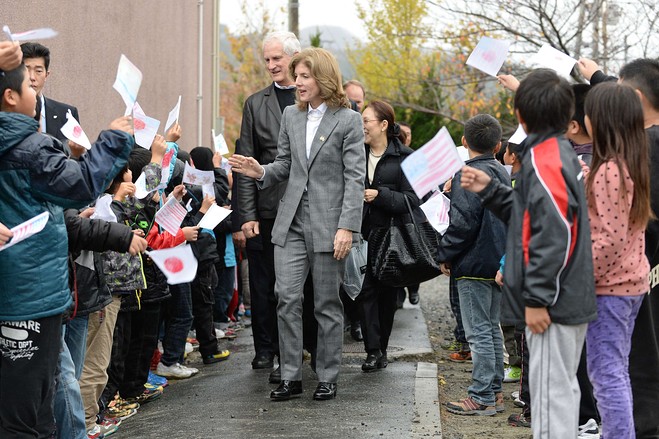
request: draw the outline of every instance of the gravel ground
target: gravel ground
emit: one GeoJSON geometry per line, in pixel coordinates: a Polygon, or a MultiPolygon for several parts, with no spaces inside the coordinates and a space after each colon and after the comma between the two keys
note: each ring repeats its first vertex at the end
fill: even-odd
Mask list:
{"type": "Polygon", "coordinates": [[[504,392],[506,408],[504,412],[491,417],[483,416],[461,416],[452,414],[446,411],[445,404],[449,401],[455,401],[466,397],[466,390],[471,381],[471,363],[454,363],[448,360],[449,352],[442,349],[440,345],[452,340],[452,332],[455,322],[450,309],[448,290],[448,277],[442,276],[422,284],[420,291],[421,306],[428,328],[430,340],[433,348],[433,353],[404,359],[408,361],[422,361],[433,362],[438,365],[438,375],[440,404],[443,439],[501,438],[506,439],[527,439],[532,437],[531,430],[527,428],[516,428],[508,426],[507,421],[508,416],[513,413],[518,413],[522,410],[514,406],[510,394],[518,388],[517,383],[504,384],[504,392]]]}

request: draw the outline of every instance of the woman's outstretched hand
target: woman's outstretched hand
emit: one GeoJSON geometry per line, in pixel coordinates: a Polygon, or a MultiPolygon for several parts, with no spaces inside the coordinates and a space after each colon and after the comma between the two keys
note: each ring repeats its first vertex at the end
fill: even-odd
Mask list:
{"type": "Polygon", "coordinates": [[[252,157],[247,157],[237,154],[233,154],[228,160],[231,167],[232,171],[240,173],[248,177],[256,179],[260,179],[264,176],[265,172],[264,168],[259,164],[257,160],[252,157]]]}

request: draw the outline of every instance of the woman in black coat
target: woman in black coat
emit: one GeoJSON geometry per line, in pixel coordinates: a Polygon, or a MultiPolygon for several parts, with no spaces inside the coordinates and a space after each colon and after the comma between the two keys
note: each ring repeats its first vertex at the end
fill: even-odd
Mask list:
{"type": "MultiPolygon", "coordinates": [[[[414,151],[402,144],[400,128],[394,121],[394,110],[387,102],[377,100],[370,103],[363,111],[363,119],[365,138],[365,153],[367,157],[367,173],[365,188],[362,235],[368,241],[373,231],[379,228],[389,228],[392,217],[403,222],[410,221],[405,197],[413,210],[419,206],[419,200],[401,169],[401,162],[414,151]]],[[[367,356],[361,368],[365,373],[387,367],[387,349],[396,309],[396,299],[398,288],[383,284],[371,276],[371,262],[370,254],[361,292],[357,299],[360,309],[365,348],[367,356]]]]}

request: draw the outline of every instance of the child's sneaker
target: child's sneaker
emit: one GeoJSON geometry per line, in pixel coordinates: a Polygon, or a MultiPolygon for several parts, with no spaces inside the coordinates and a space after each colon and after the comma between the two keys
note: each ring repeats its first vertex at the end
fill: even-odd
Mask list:
{"type": "Polygon", "coordinates": [[[192,344],[188,342],[186,342],[185,345],[184,352],[186,355],[193,352],[194,350],[194,348],[192,344]]]}
{"type": "Polygon", "coordinates": [[[470,397],[457,402],[449,402],[446,404],[448,412],[460,415],[468,415],[491,416],[495,415],[497,411],[496,410],[495,406],[486,406],[482,404],[477,403],[470,397]]]}
{"type": "Polygon", "coordinates": [[[500,392],[495,394],[495,404],[496,412],[499,413],[504,412],[505,410],[504,397],[502,392],[500,392]]]}
{"type": "Polygon", "coordinates": [[[130,398],[126,398],[126,401],[134,403],[143,404],[147,403],[159,398],[163,392],[161,387],[151,389],[145,388],[142,394],[135,397],[130,398]]]}
{"type": "Polygon", "coordinates": [[[503,382],[506,383],[518,382],[520,381],[522,372],[521,373],[521,368],[516,366],[506,366],[504,369],[504,377],[503,382]]]}
{"type": "Polygon", "coordinates": [[[121,419],[115,419],[105,418],[100,424],[96,424],[99,428],[103,438],[106,438],[111,435],[117,432],[121,423],[121,419]]]}
{"type": "Polygon", "coordinates": [[[223,332],[223,336],[218,336],[219,339],[235,339],[237,336],[236,332],[233,329],[229,328],[225,330],[221,332],[223,332]]]}
{"type": "Polygon", "coordinates": [[[108,407],[113,407],[119,409],[129,410],[134,409],[139,409],[140,406],[139,403],[133,402],[129,402],[124,399],[120,397],[116,397],[114,400],[109,403],[108,407]]]}
{"type": "Polygon", "coordinates": [[[113,419],[119,419],[124,420],[129,418],[133,416],[137,413],[137,409],[125,409],[118,407],[112,406],[114,407],[108,407],[105,412],[105,417],[113,419]]]}
{"type": "Polygon", "coordinates": [[[513,403],[516,407],[523,408],[524,408],[526,404],[519,398],[520,393],[519,391],[515,391],[511,393],[511,398],[513,399],[513,403]]]}
{"type": "Polygon", "coordinates": [[[599,427],[597,423],[594,419],[589,419],[587,423],[579,426],[578,433],[578,439],[600,439],[600,434],[599,427]]]}
{"type": "Polygon", "coordinates": [[[523,412],[518,414],[511,414],[508,419],[508,423],[510,426],[517,427],[522,427],[531,428],[531,419],[526,417],[523,412]]]}
{"type": "Polygon", "coordinates": [[[104,437],[102,433],[101,432],[100,427],[99,425],[95,425],[94,427],[86,432],[87,434],[87,438],[90,439],[103,439],[104,437]]]}
{"type": "Polygon", "coordinates": [[[218,362],[226,360],[230,356],[230,352],[227,350],[223,350],[213,355],[203,357],[203,363],[207,365],[209,364],[213,364],[218,362]]]}
{"type": "Polygon", "coordinates": [[[147,382],[152,385],[157,387],[158,386],[162,386],[163,388],[168,386],[168,382],[167,378],[164,377],[156,374],[149,370],[147,382]]]}
{"type": "Polygon", "coordinates": [[[461,363],[468,362],[472,362],[472,356],[470,351],[459,351],[453,353],[449,355],[449,360],[453,362],[461,363]]]}
{"type": "Polygon", "coordinates": [[[170,366],[166,366],[162,363],[159,363],[156,370],[157,374],[165,377],[179,379],[183,379],[188,378],[194,375],[193,370],[182,365],[178,363],[176,363],[170,366]]]}
{"type": "Polygon", "coordinates": [[[193,337],[189,337],[186,339],[186,343],[190,343],[193,347],[193,349],[198,349],[199,345],[199,343],[197,339],[193,337]]]}
{"type": "Polygon", "coordinates": [[[451,342],[443,344],[440,347],[445,350],[453,352],[458,352],[462,350],[462,343],[460,342],[456,339],[455,339],[451,341],[451,342]]]}

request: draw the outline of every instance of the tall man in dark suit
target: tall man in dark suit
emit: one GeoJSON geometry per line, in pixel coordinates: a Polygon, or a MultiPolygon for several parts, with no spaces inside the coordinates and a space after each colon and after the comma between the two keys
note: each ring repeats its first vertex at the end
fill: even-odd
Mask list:
{"type": "MultiPolygon", "coordinates": [[[[256,369],[272,368],[274,356],[279,354],[276,308],[277,302],[274,292],[275,277],[274,268],[274,248],[271,242],[271,234],[278,207],[286,188],[285,181],[258,192],[254,180],[241,176],[236,177],[239,206],[239,213],[242,223],[242,229],[247,239],[247,252],[249,264],[252,322],[255,351],[252,367],[256,369]]],[[[289,32],[275,32],[266,36],[263,43],[263,55],[266,67],[274,83],[249,97],[244,106],[239,145],[237,152],[242,155],[255,158],[261,165],[273,162],[277,154],[277,144],[280,128],[281,118],[284,108],[295,103],[295,85],[289,75],[288,66],[292,56],[301,50],[300,43],[294,34],[289,32]]],[[[278,381],[278,377],[273,376],[270,381],[278,381]]]]}
{"type": "MultiPolygon", "coordinates": [[[[31,87],[37,92],[37,115],[39,118],[41,132],[49,134],[60,140],[66,146],[69,142],[60,130],[67,121],[66,114],[70,110],[73,116],[79,121],[78,111],[76,107],[45,97],[42,92],[47,79],[50,74],[50,50],[46,47],[38,43],[28,42],[21,44],[23,54],[23,61],[27,68],[30,77],[31,87]]],[[[82,153],[85,150],[79,151],[75,146],[71,149],[74,153],[78,152],[82,153]]]]}

